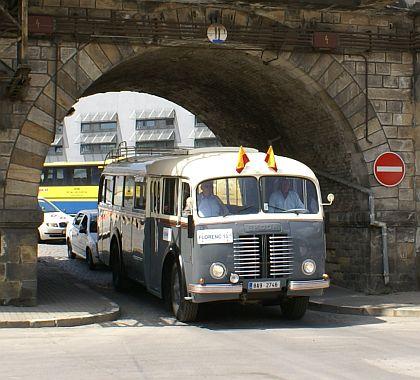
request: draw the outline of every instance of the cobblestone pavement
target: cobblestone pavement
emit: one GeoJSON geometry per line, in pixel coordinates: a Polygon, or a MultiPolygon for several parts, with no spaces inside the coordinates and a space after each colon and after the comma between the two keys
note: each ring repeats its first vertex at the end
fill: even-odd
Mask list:
{"type": "Polygon", "coordinates": [[[110,271],[104,266],[98,266],[93,271],[88,269],[87,263],[82,258],[77,258],[73,260],[69,260],[67,254],[67,248],[65,244],[49,243],[44,244],[39,244],[38,249],[38,261],[47,263],[64,272],[69,273],[84,282],[99,288],[112,288],[112,277],[110,271]]]}

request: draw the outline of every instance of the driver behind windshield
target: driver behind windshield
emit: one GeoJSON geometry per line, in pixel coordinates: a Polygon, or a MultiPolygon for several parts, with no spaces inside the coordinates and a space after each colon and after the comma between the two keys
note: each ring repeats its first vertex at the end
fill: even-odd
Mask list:
{"type": "Polygon", "coordinates": [[[277,180],[274,184],[275,191],[270,195],[269,202],[269,212],[275,213],[293,209],[305,209],[304,205],[296,191],[291,188],[292,186],[291,180],[287,178],[282,178],[277,180]]]}
{"type": "Polygon", "coordinates": [[[226,207],[222,202],[219,197],[213,194],[213,181],[207,181],[201,184],[201,192],[197,195],[198,213],[199,217],[213,217],[227,215],[228,211],[226,207]]]}

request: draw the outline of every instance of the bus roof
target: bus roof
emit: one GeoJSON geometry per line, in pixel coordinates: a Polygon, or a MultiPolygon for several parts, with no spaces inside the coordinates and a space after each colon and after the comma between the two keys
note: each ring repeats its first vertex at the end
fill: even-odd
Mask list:
{"type": "Polygon", "coordinates": [[[266,175],[275,175],[305,177],[311,179],[317,183],[318,182],[313,171],[309,167],[302,163],[290,158],[279,156],[275,156],[276,164],[279,171],[276,172],[269,168],[264,160],[266,154],[253,149],[246,148],[246,153],[250,160],[239,175],[236,170],[239,148],[233,148],[223,149],[215,147],[211,149],[201,149],[189,150],[187,154],[169,156],[160,156],[138,157],[134,160],[127,159],[123,161],[114,162],[106,166],[103,172],[105,174],[121,174],[137,176],[153,175],[160,176],[177,176],[190,179],[191,183],[194,185],[211,178],[257,176],[266,175]]]}

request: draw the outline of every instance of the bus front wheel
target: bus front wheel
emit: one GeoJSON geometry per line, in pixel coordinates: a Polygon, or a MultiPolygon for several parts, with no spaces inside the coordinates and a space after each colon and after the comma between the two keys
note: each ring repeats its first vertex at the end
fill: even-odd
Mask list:
{"type": "Polygon", "coordinates": [[[192,322],[196,320],[198,312],[198,304],[193,303],[189,300],[185,300],[186,292],[186,287],[181,275],[180,269],[177,263],[175,261],[171,269],[170,293],[170,304],[174,315],[179,321],[184,322],[192,322]]]}
{"type": "Polygon", "coordinates": [[[297,320],[301,319],[305,315],[308,305],[309,301],[309,297],[287,297],[281,304],[282,313],[284,317],[290,320],[297,320]]]}

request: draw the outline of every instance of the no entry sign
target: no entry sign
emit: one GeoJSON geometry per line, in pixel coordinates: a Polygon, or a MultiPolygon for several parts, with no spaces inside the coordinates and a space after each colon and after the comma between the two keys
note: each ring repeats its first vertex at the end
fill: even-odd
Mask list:
{"type": "Polygon", "coordinates": [[[388,187],[392,187],[398,185],[403,179],[405,175],[405,164],[401,157],[397,154],[392,152],[385,152],[377,157],[374,163],[374,174],[377,181],[384,186],[388,187]]]}

